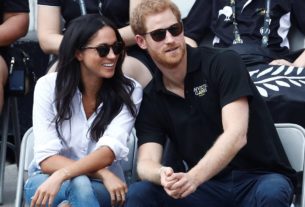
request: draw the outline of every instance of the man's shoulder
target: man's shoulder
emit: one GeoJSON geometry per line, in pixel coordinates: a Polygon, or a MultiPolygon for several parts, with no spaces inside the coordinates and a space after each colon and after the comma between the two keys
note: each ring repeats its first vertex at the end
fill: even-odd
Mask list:
{"type": "Polygon", "coordinates": [[[145,88],[144,87],[143,94],[143,99],[141,105],[149,105],[149,107],[157,107],[157,108],[165,102],[163,102],[164,100],[166,95],[164,94],[166,93],[165,90],[164,86],[160,83],[158,81],[155,75],[153,78],[145,88]]]}
{"type": "Polygon", "coordinates": [[[195,68],[199,66],[202,68],[205,68],[205,70],[209,70],[212,69],[218,65],[227,64],[228,62],[229,66],[231,62],[240,62],[240,56],[235,51],[225,48],[217,48],[202,46],[199,47],[190,49],[188,52],[189,58],[188,57],[189,67],[193,67],[195,68]]]}
{"type": "Polygon", "coordinates": [[[153,78],[147,85],[143,90],[143,94],[147,95],[151,95],[150,96],[152,95],[155,96],[158,94],[156,93],[157,91],[156,77],[154,76],[153,78]]]}
{"type": "Polygon", "coordinates": [[[201,54],[205,56],[206,57],[210,56],[211,57],[234,55],[235,56],[240,56],[236,52],[228,48],[220,48],[204,46],[198,46],[200,47],[196,48],[199,52],[201,54]]]}

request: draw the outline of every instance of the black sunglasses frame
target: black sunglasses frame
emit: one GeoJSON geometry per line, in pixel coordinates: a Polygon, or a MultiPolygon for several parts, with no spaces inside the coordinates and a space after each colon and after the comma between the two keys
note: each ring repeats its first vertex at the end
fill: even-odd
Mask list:
{"type": "Polygon", "coordinates": [[[118,41],[117,41],[113,44],[111,45],[104,43],[105,44],[101,44],[95,47],[84,47],[80,48],[83,50],[88,49],[95,49],[98,53],[100,57],[105,57],[110,53],[110,47],[115,55],[119,55],[124,49],[124,44],[122,42],[118,41]]]}
{"type": "Polygon", "coordinates": [[[158,42],[163,41],[166,37],[167,31],[174,37],[178,36],[179,35],[183,32],[183,24],[180,20],[179,22],[172,25],[167,28],[157,29],[150,32],[148,32],[141,35],[145,35],[149,34],[154,41],[158,42]]]}

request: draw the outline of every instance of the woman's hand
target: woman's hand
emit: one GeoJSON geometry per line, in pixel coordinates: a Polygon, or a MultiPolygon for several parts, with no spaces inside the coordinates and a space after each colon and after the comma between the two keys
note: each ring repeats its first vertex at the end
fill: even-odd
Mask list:
{"type": "Polygon", "coordinates": [[[104,185],[108,191],[111,197],[111,204],[112,206],[117,205],[123,206],[124,203],[126,198],[125,197],[126,194],[128,190],[127,187],[126,183],[125,183],[119,178],[114,174],[112,172],[105,168],[105,169],[100,170],[99,173],[100,174],[104,185]]]}
{"type": "Polygon", "coordinates": [[[31,205],[31,207],[40,206],[45,206],[47,205],[51,207],[53,203],[54,199],[58,192],[61,186],[61,185],[67,176],[67,172],[63,169],[60,169],[52,174],[44,183],[40,185],[38,189],[36,190],[35,194],[32,198],[31,205]]]}

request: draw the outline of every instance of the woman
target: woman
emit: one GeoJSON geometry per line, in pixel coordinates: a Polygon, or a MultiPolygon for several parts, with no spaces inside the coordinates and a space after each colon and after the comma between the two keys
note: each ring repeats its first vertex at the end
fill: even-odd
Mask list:
{"type": "Polygon", "coordinates": [[[35,137],[34,158],[30,168],[30,176],[25,186],[26,203],[32,206],[41,205],[56,206],[63,202],[67,206],[110,206],[124,203],[127,188],[119,161],[126,158],[128,151],[126,143],[142,98],[142,90],[140,85],[136,82],[123,76],[121,69],[125,54],[124,43],[119,33],[107,19],[97,14],[92,14],[78,17],[72,21],[63,38],[59,50],[58,72],[47,74],[37,82],[34,94],[33,127],[35,137]]]}
{"type": "MultiPolygon", "coordinates": [[[[101,13],[113,22],[117,28],[120,28],[119,31],[124,41],[126,46],[128,46],[128,55],[125,59],[123,66],[124,73],[140,82],[143,87],[151,80],[154,67],[154,65],[150,57],[136,46],[133,33],[128,23],[129,21],[129,12],[141,0],[95,0],[83,0],[85,7],[85,13],[101,13]]],[[[45,53],[57,55],[58,53],[59,46],[63,36],[62,27],[65,29],[73,19],[81,15],[81,8],[79,4],[79,0],[67,0],[63,1],[59,0],[38,0],[38,37],[41,48],[45,53]],[[63,23],[64,21],[64,25],[60,25],[63,23]]],[[[54,71],[55,67],[51,67],[51,71],[54,71]]]]}
{"type": "Polygon", "coordinates": [[[28,1],[18,0],[13,2],[8,0],[0,0],[0,29],[1,33],[0,42],[0,115],[1,113],[4,102],[5,88],[9,74],[9,70],[8,70],[10,62],[9,45],[13,43],[23,36],[25,36],[28,30],[29,22],[29,8],[28,1]]]}

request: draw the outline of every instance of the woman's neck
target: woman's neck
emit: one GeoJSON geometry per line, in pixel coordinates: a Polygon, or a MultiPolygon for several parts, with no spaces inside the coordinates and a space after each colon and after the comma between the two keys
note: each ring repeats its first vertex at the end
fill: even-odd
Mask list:
{"type": "Polygon", "coordinates": [[[84,109],[87,119],[95,112],[98,106],[97,105],[97,97],[101,87],[102,87],[102,79],[92,79],[91,77],[90,81],[87,77],[87,79],[83,79],[82,101],[84,109]]]}

